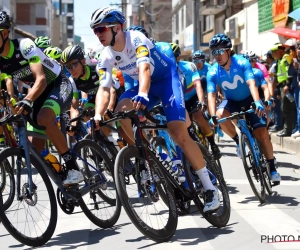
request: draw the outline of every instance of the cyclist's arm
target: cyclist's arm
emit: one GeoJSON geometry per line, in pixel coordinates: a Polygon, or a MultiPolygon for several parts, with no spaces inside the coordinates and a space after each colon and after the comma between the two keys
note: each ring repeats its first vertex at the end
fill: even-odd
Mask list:
{"type": "Polygon", "coordinates": [[[88,98],[88,94],[82,91],[81,92],[81,98],[89,99],[88,98]]]}
{"type": "Polygon", "coordinates": [[[216,70],[215,68],[211,68],[208,72],[206,77],[207,83],[208,102],[208,106],[209,112],[211,116],[216,114],[216,96],[217,86],[215,82],[216,82],[216,70]]]}
{"type": "Polygon", "coordinates": [[[148,63],[143,62],[138,65],[139,73],[139,92],[141,92],[147,94],[148,94],[150,88],[151,76],[150,64],[148,63]]]}
{"type": "MultiPolygon", "coordinates": [[[[79,106],[79,99],[74,97],[73,97],[70,110],[70,119],[72,119],[78,116],[79,114],[78,108],[79,106]]],[[[78,121],[75,121],[71,124],[74,126],[76,126],[77,122],[78,121]]]]}
{"type": "Polygon", "coordinates": [[[114,87],[112,86],[111,85],[110,92],[110,98],[109,102],[108,109],[109,110],[113,111],[114,109],[115,104],[116,100],[116,91],[114,87]]]}
{"type": "Polygon", "coordinates": [[[264,93],[264,96],[265,100],[270,100],[271,97],[268,85],[266,84],[262,85],[261,87],[264,93]]]}
{"type": "Polygon", "coordinates": [[[12,99],[14,96],[14,87],[12,78],[6,78],[5,80],[7,91],[7,92],[10,96],[12,99]]]}
{"type": "Polygon", "coordinates": [[[45,89],[47,85],[45,76],[40,58],[38,53],[38,49],[35,44],[34,42],[29,39],[24,39],[20,42],[20,46],[21,52],[24,58],[27,59],[30,67],[30,69],[34,77],[35,81],[33,86],[31,90],[27,95],[25,98],[26,99],[33,102],[33,101],[37,99],[45,89]]]}
{"type": "Polygon", "coordinates": [[[205,99],[205,95],[202,87],[201,82],[200,80],[197,80],[193,82],[194,85],[196,89],[196,91],[199,101],[200,102],[204,103],[205,99]]]}

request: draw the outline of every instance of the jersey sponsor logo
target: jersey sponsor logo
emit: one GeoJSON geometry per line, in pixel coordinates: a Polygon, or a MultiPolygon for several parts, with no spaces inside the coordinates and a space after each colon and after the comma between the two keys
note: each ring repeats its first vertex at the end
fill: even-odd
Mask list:
{"type": "Polygon", "coordinates": [[[38,56],[34,56],[30,58],[29,61],[31,63],[36,63],[40,61],[38,56]]]}
{"type": "Polygon", "coordinates": [[[169,99],[169,101],[172,108],[173,106],[173,102],[174,102],[176,97],[175,97],[174,93],[169,99]]]}
{"type": "Polygon", "coordinates": [[[143,42],[142,41],[140,38],[141,37],[136,37],[133,41],[134,43],[135,48],[136,47],[143,42]]]}
{"type": "Polygon", "coordinates": [[[171,46],[167,45],[158,46],[161,48],[161,51],[165,51],[169,49],[171,46]]]}
{"type": "Polygon", "coordinates": [[[167,66],[168,65],[161,57],[157,52],[158,51],[154,51],[153,53],[156,57],[162,64],[163,66],[167,66]]]}
{"type": "Polygon", "coordinates": [[[51,102],[46,102],[42,105],[45,106],[49,106],[53,107],[55,105],[51,102]]]}
{"type": "Polygon", "coordinates": [[[99,81],[105,80],[106,78],[106,68],[102,68],[98,70],[99,77],[99,81]]]}
{"type": "Polygon", "coordinates": [[[33,52],[34,50],[34,45],[32,44],[27,44],[29,45],[24,47],[26,48],[23,49],[23,53],[26,57],[27,56],[33,52]]]}
{"type": "Polygon", "coordinates": [[[58,100],[58,97],[55,95],[51,95],[50,98],[57,100],[58,100]]]}
{"type": "Polygon", "coordinates": [[[238,59],[237,63],[239,64],[237,65],[244,65],[248,62],[247,61],[246,59],[238,59]]]}
{"type": "Polygon", "coordinates": [[[231,89],[231,90],[236,89],[238,85],[238,81],[241,81],[239,82],[244,83],[244,79],[240,76],[239,75],[235,75],[233,81],[233,83],[231,83],[227,81],[223,81],[222,83],[222,87],[224,90],[231,89]]]}
{"type": "Polygon", "coordinates": [[[27,66],[24,68],[19,70],[12,73],[13,78],[18,79],[22,79],[32,74],[32,73],[29,66],[27,66]]]}
{"type": "Polygon", "coordinates": [[[54,64],[49,58],[45,58],[43,61],[43,64],[49,67],[50,68],[54,68],[54,64]]]}
{"type": "Polygon", "coordinates": [[[216,75],[217,71],[217,70],[218,69],[214,68],[210,70],[209,73],[212,77],[213,76],[216,75]]]}
{"type": "Polygon", "coordinates": [[[120,70],[129,70],[136,67],[136,62],[133,62],[129,64],[124,66],[125,67],[119,67],[120,70]]]}
{"type": "Polygon", "coordinates": [[[144,45],[140,46],[139,46],[136,51],[136,58],[147,57],[149,57],[149,52],[148,48],[144,45]]]}
{"type": "Polygon", "coordinates": [[[19,65],[24,65],[28,63],[26,60],[23,60],[19,62],[21,64],[19,65]]]}
{"type": "Polygon", "coordinates": [[[191,63],[190,66],[190,68],[192,72],[196,72],[197,70],[196,66],[194,65],[196,64],[191,63]]]}

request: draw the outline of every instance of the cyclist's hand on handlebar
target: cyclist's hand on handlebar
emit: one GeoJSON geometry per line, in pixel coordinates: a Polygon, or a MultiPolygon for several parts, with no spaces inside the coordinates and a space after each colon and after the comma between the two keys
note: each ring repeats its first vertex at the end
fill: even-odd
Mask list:
{"type": "Polygon", "coordinates": [[[263,116],[265,110],[263,106],[260,101],[256,101],[254,102],[255,106],[256,111],[255,109],[255,115],[256,113],[258,117],[262,117],[262,114],[263,116]]]}
{"type": "Polygon", "coordinates": [[[266,110],[270,110],[272,108],[273,102],[271,99],[269,100],[268,100],[264,102],[266,109],[266,110]]]}
{"type": "Polygon", "coordinates": [[[218,119],[217,121],[218,117],[216,115],[212,115],[209,121],[209,125],[212,127],[214,127],[218,125],[218,119]]]}
{"type": "Polygon", "coordinates": [[[133,107],[135,110],[139,110],[141,107],[141,109],[145,109],[147,105],[149,102],[148,94],[141,92],[140,92],[134,97],[133,97],[131,101],[133,102],[133,107]]]}
{"type": "Polygon", "coordinates": [[[22,114],[23,113],[25,115],[30,114],[32,111],[32,105],[33,105],[31,101],[26,99],[24,99],[16,103],[15,108],[16,111],[18,115],[22,114]]]}
{"type": "Polygon", "coordinates": [[[205,112],[207,110],[207,106],[206,103],[202,102],[199,102],[197,106],[198,106],[198,108],[201,112],[205,112]]]}

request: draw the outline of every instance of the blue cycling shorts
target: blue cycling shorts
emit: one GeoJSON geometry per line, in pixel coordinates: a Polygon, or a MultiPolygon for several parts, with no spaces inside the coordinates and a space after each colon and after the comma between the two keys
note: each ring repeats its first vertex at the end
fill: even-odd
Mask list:
{"type": "MultiPolygon", "coordinates": [[[[237,112],[244,111],[248,110],[250,107],[252,102],[254,102],[254,101],[251,95],[246,98],[246,99],[239,101],[235,101],[224,99],[218,107],[217,110],[221,109],[225,109],[229,111],[231,113],[237,112]]],[[[250,123],[253,130],[258,129],[256,128],[266,127],[266,119],[264,115],[262,118],[259,118],[256,114],[252,113],[250,114],[246,114],[246,118],[250,123]]]]}
{"type": "MultiPolygon", "coordinates": [[[[181,83],[179,80],[178,74],[175,67],[172,67],[172,70],[170,70],[170,74],[164,78],[160,81],[151,81],[151,86],[148,94],[149,102],[147,106],[148,111],[153,108],[153,107],[161,102],[168,122],[178,120],[182,121],[186,121],[186,114],[185,107],[184,96],[181,83]]],[[[123,93],[119,100],[119,101],[123,99],[127,98],[131,99],[138,94],[139,86],[136,86],[123,93]]]]}

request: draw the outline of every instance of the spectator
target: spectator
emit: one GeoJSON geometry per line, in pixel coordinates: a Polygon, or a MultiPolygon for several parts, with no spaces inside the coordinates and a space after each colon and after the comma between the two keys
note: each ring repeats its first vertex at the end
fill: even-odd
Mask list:
{"type": "Polygon", "coordinates": [[[269,69],[270,81],[273,85],[274,93],[275,107],[273,108],[274,114],[274,126],[273,126],[268,130],[271,132],[276,132],[282,130],[283,124],[283,120],[281,108],[280,91],[280,89],[276,88],[276,80],[274,79],[276,75],[276,70],[275,68],[277,64],[277,61],[273,58],[272,53],[271,51],[268,51],[266,55],[265,53],[266,59],[266,61],[269,63],[270,67],[269,69]]]}
{"type": "Polygon", "coordinates": [[[291,95],[291,84],[288,78],[288,74],[289,64],[286,56],[285,55],[285,47],[281,45],[276,45],[271,49],[272,55],[277,60],[276,71],[276,77],[274,78],[277,82],[278,88],[280,89],[281,103],[281,108],[284,120],[284,126],[283,130],[276,134],[276,135],[280,137],[284,137],[291,136],[294,124],[295,116],[294,114],[295,110],[295,106],[294,101],[290,101],[290,99],[286,96],[290,93],[291,95]]]}

